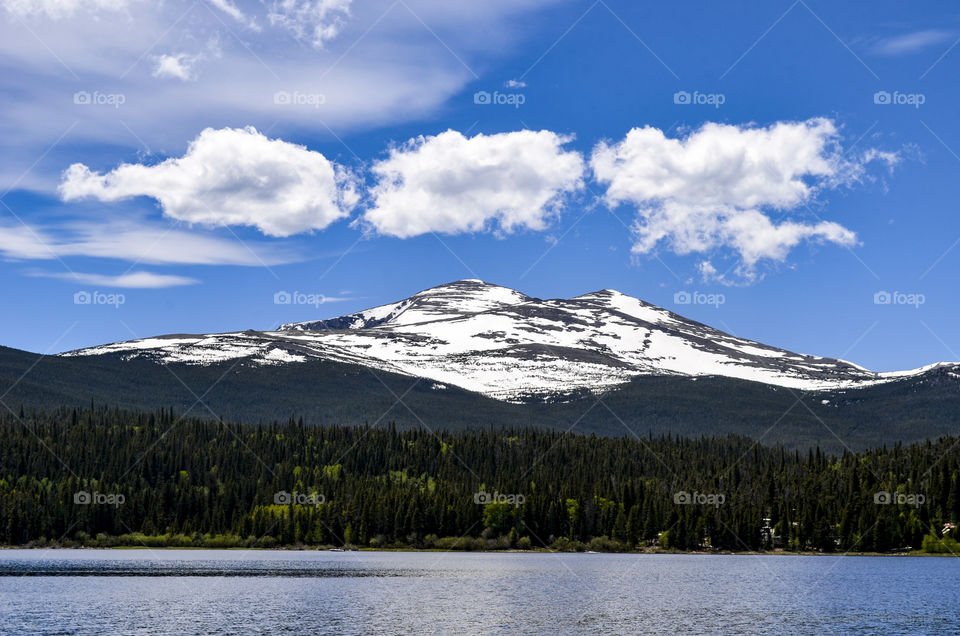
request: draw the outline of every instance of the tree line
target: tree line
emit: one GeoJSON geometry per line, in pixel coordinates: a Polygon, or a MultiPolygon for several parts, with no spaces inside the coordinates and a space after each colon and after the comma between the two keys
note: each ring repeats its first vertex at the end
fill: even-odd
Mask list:
{"type": "Polygon", "coordinates": [[[458,549],[550,548],[564,550],[765,550],[879,552],[918,550],[960,553],[951,533],[960,516],[960,439],[954,437],[838,455],[765,446],[746,438],[598,437],[539,430],[477,430],[450,432],[384,427],[307,426],[294,420],[253,425],[178,416],[172,409],[145,412],[95,407],[0,414],[0,543],[7,545],[111,546],[115,545],[245,547],[312,546],[404,547],[458,549]]]}

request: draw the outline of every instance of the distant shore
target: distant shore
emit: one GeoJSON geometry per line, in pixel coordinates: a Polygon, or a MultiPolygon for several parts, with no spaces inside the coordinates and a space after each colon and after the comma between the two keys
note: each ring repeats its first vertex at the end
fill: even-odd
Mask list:
{"type": "Polygon", "coordinates": [[[312,551],[317,552],[373,552],[483,554],[612,554],[635,555],[693,555],[716,556],[814,556],[822,557],[833,556],[878,557],[956,557],[960,555],[945,553],[931,553],[920,550],[896,552],[834,552],[773,550],[769,551],[692,551],[652,549],[613,552],[599,551],[562,551],[540,548],[526,550],[520,549],[486,550],[451,550],[432,548],[414,548],[410,547],[382,548],[359,547],[343,548],[324,546],[252,547],[227,547],[223,548],[196,546],[145,546],[141,545],[119,546],[64,546],[60,545],[38,546],[25,546],[3,545],[0,550],[48,550],[79,551],[102,550],[134,550],[155,551],[188,550],[192,551],[209,550],[227,551],[298,552],[312,551]]]}

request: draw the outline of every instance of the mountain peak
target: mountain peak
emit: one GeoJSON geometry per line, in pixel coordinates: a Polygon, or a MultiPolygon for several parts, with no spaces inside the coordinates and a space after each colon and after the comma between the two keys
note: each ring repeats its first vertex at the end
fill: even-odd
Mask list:
{"type": "Polygon", "coordinates": [[[605,297],[609,297],[628,296],[628,295],[614,289],[606,288],[578,296],[577,298],[605,297]]]}
{"type": "Polygon", "coordinates": [[[278,331],[319,331],[335,329],[351,329],[388,328],[456,318],[528,302],[532,299],[515,290],[476,279],[463,279],[425,289],[402,301],[380,306],[345,316],[325,320],[283,324],[278,331]]]}
{"type": "Polygon", "coordinates": [[[475,279],[464,279],[438,286],[419,292],[403,302],[411,304],[406,313],[414,312],[409,316],[404,317],[403,324],[411,324],[412,320],[420,321],[434,319],[438,317],[452,317],[482,312],[530,301],[529,297],[513,289],[475,279]]]}
{"type": "Polygon", "coordinates": [[[478,279],[470,278],[468,279],[462,279],[434,286],[423,290],[413,295],[415,296],[431,292],[449,290],[469,290],[498,289],[511,289],[506,287],[478,279]]]}
{"type": "Polygon", "coordinates": [[[423,290],[405,299],[344,316],[324,320],[286,324],[276,331],[149,339],[79,351],[71,355],[89,355],[112,352],[201,365],[245,356],[254,364],[285,364],[317,358],[357,364],[398,374],[420,377],[506,400],[567,394],[577,390],[605,391],[641,376],[722,376],[805,390],[858,388],[918,374],[914,372],[880,375],[839,360],[794,353],[728,334],[613,289],[603,289],[570,299],[539,300],[506,287],[466,278],[423,290]]]}
{"type": "Polygon", "coordinates": [[[429,287],[413,295],[418,295],[438,290],[459,289],[499,288],[501,286],[486,282],[481,279],[462,279],[429,287]]]}

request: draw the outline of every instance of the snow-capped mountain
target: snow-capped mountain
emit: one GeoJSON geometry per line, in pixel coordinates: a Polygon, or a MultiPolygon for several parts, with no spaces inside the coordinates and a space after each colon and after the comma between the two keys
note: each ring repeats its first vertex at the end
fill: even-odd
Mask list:
{"type": "Polygon", "coordinates": [[[243,358],[242,362],[259,365],[294,364],[312,359],[328,359],[430,380],[439,388],[449,384],[507,401],[553,397],[580,390],[604,391],[643,375],[722,376],[805,390],[860,388],[922,373],[928,369],[879,374],[842,360],[793,353],[731,335],[613,290],[603,290],[568,299],[537,300],[514,290],[476,280],[462,280],[423,291],[399,302],[328,320],[284,324],[276,331],[251,331],[203,335],[175,335],[129,341],[68,352],[63,356],[92,356],[112,353],[170,363],[206,364],[243,358]]]}

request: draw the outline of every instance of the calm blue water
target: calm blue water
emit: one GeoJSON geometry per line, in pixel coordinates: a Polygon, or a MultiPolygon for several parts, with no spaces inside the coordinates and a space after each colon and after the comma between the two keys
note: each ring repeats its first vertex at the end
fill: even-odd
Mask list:
{"type": "Polygon", "coordinates": [[[610,634],[637,633],[796,634],[960,633],[960,559],[934,558],[560,554],[506,554],[132,550],[128,551],[0,550],[0,633],[110,634],[162,634],[337,633],[362,634],[453,633],[610,634]]]}

